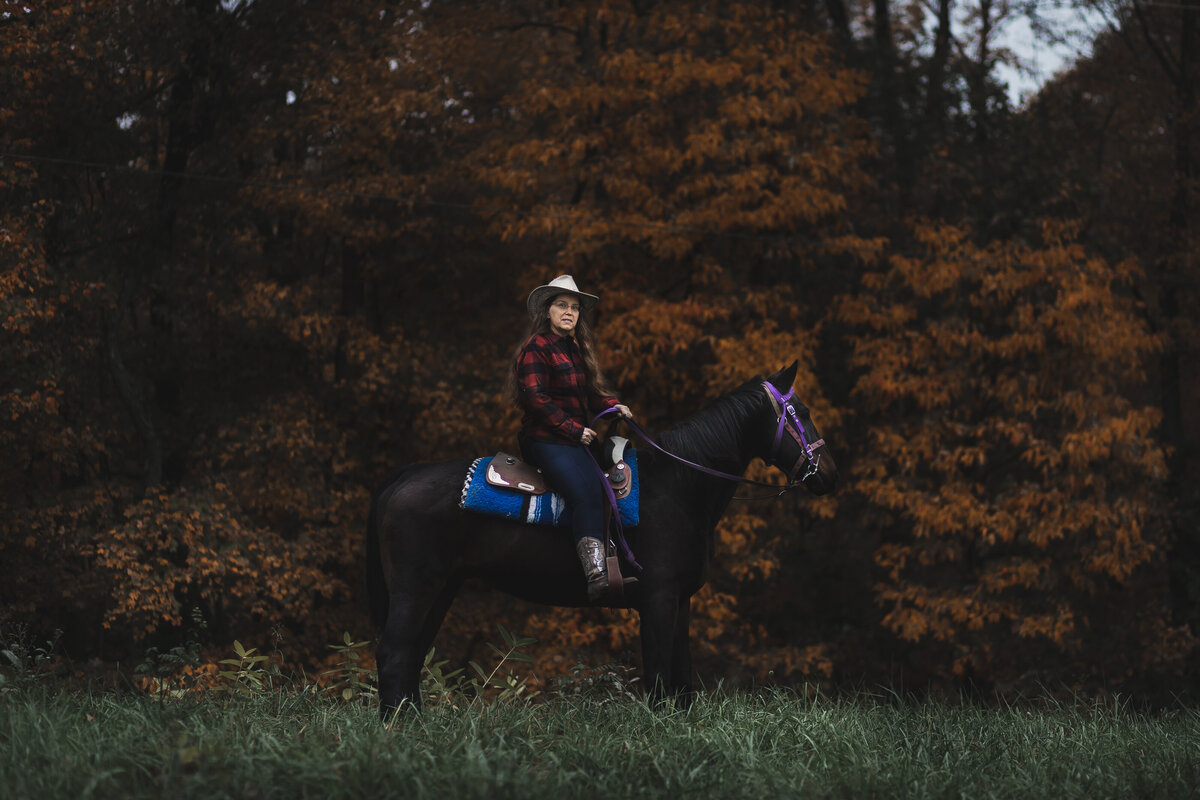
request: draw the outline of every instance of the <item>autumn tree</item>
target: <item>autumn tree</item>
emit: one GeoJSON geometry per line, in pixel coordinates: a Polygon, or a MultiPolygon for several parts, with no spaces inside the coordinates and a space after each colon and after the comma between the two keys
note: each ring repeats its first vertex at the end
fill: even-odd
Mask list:
{"type": "Polygon", "coordinates": [[[854,390],[860,414],[868,420],[869,448],[860,462],[855,487],[870,504],[863,523],[880,531],[875,594],[886,627],[906,643],[914,672],[1031,687],[1053,675],[1070,675],[1073,682],[1120,684],[1131,677],[1179,669],[1194,642],[1186,629],[1173,626],[1164,610],[1166,545],[1161,488],[1167,474],[1164,452],[1153,437],[1160,413],[1137,399],[1148,359],[1160,347],[1125,292],[1138,275],[1133,263],[1111,265],[1079,245],[1077,226],[1047,223],[1037,245],[1002,243],[977,248],[965,230],[929,224],[913,232],[923,246],[921,254],[889,256],[864,276],[861,289],[838,308],[840,317],[856,326],[855,363],[861,375],[854,390]]]}
{"type": "Polygon", "coordinates": [[[1195,50],[1200,14],[1195,4],[1113,3],[1085,3],[1105,20],[1090,54],[1045,87],[1033,103],[1021,134],[1036,143],[1033,162],[1039,181],[1027,181],[1021,191],[1031,207],[1075,215],[1086,222],[1085,236],[1112,259],[1135,255],[1143,266],[1145,278],[1135,289],[1145,300],[1145,316],[1164,343],[1150,377],[1162,410],[1161,439],[1169,447],[1170,491],[1176,502],[1175,540],[1172,553],[1175,615],[1195,627],[1200,621],[1200,544],[1194,532],[1200,498],[1194,490],[1197,446],[1195,409],[1195,354],[1200,346],[1193,310],[1197,301],[1196,234],[1196,173],[1194,145],[1199,108],[1196,88],[1200,73],[1195,50]]]}
{"type": "Polygon", "coordinates": [[[43,153],[71,136],[72,126],[81,127],[104,101],[84,93],[95,86],[94,73],[85,80],[70,80],[67,75],[80,73],[92,50],[71,47],[72,35],[87,23],[61,5],[6,4],[0,29],[4,45],[0,109],[5,157],[0,185],[0,235],[5,240],[0,295],[3,306],[3,442],[9,454],[0,497],[0,545],[4,569],[3,596],[6,612],[33,625],[52,618],[66,632],[66,642],[83,650],[96,647],[98,622],[91,605],[109,587],[85,566],[82,552],[119,509],[120,500],[95,478],[125,465],[117,452],[136,434],[114,421],[122,411],[110,392],[95,392],[94,375],[105,374],[102,316],[110,297],[98,270],[64,270],[62,260],[91,249],[59,231],[72,230],[64,197],[87,203],[107,188],[93,172],[71,175],[28,161],[13,161],[11,154],[43,153]],[[61,565],[62,573],[52,582],[45,573],[45,564],[61,565]],[[62,101],[63,130],[51,125],[62,101]]]}
{"type": "MultiPolygon", "coordinates": [[[[235,93],[235,57],[255,50],[238,46],[257,37],[256,23],[286,33],[274,18],[250,19],[245,5],[229,9],[216,2],[128,5],[97,3],[48,3],[4,12],[5,150],[18,158],[5,163],[4,206],[13,255],[3,298],[13,305],[13,359],[6,358],[5,402],[14,404],[15,431],[27,468],[4,488],[5,604],[38,623],[65,627],[71,651],[122,655],[160,632],[179,633],[191,605],[203,607],[216,636],[228,635],[231,626],[310,616],[314,606],[348,590],[346,577],[330,575],[355,560],[344,530],[324,540],[305,519],[348,514],[336,505],[341,496],[357,507],[366,492],[357,484],[334,495],[323,513],[295,505],[275,516],[235,494],[246,471],[287,460],[300,465],[316,443],[341,443],[336,433],[242,423],[228,408],[259,402],[251,386],[279,379],[245,354],[265,355],[239,301],[238,238],[211,232],[237,230],[238,216],[228,201],[241,176],[225,150],[237,132],[223,112],[240,97],[248,102],[259,90],[252,82],[235,93]],[[45,563],[54,563],[59,573],[48,582],[45,563]]],[[[288,481],[255,476],[256,497],[302,485],[294,468],[288,481]]],[[[255,3],[255,14],[270,15],[272,3],[255,3]]]]}

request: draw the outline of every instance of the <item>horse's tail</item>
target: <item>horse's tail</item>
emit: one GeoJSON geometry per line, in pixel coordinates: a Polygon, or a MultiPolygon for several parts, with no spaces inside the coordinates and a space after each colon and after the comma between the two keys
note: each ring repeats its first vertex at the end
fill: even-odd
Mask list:
{"type": "Polygon", "coordinates": [[[372,623],[377,630],[381,630],[386,622],[389,601],[385,578],[383,574],[378,527],[380,492],[373,494],[366,534],[366,565],[365,580],[370,617],[372,623]]]}
{"type": "Polygon", "coordinates": [[[408,469],[402,469],[394,475],[373,494],[366,532],[366,563],[365,580],[370,619],[377,630],[382,630],[387,620],[390,599],[383,570],[379,524],[381,502],[391,494],[390,490],[408,469]]]}

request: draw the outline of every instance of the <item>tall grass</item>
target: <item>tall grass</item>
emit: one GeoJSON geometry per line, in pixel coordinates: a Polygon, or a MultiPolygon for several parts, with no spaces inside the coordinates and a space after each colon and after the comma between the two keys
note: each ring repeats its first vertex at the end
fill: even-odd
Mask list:
{"type": "Polygon", "coordinates": [[[599,694],[453,708],[448,705],[401,718],[389,729],[381,725],[374,708],[308,692],[284,691],[242,696],[157,699],[137,694],[66,692],[39,684],[0,690],[0,794],[9,798],[165,797],[352,798],[372,797],[555,798],[593,797],[1002,798],[1162,798],[1194,796],[1200,781],[1200,714],[1187,707],[1153,714],[1093,703],[999,708],[881,699],[805,699],[783,691],[702,696],[688,711],[655,709],[628,697],[599,694]]]}

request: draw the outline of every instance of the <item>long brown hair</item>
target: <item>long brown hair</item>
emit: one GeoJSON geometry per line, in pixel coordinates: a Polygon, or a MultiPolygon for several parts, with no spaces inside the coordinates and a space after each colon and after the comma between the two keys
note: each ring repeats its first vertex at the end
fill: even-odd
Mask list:
{"type": "MultiPolygon", "coordinates": [[[[581,354],[585,370],[590,386],[602,395],[615,396],[615,392],[601,371],[596,354],[595,340],[586,316],[587,312],[580,310],[574,332],[574,337],[581,354]]],[[[505,386],[505,395],[516,407],[521,407],[520,398],[520,388],[517,377],[517,363],[521,352],[532,337],[552,332],[548,315],[550,306],[558,295],[554,295],[546,298],[538,307],[536,317],[532,320],[525,333],[514,350],[510,359],[510,367],[505,386]]]]}

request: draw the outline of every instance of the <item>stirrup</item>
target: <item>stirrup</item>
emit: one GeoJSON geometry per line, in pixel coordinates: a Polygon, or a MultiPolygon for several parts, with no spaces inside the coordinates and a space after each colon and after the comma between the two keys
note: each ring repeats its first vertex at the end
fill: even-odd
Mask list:
{"type": "Polygon", "coordinates": [[[638,577],[624,577],[620,569],[619,558],[614,554],[607,555],[606,562],[608,596],[618,600],[623,598],[626,590],[638,584],[638,577]]]}

